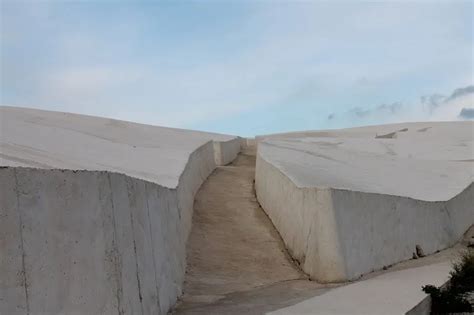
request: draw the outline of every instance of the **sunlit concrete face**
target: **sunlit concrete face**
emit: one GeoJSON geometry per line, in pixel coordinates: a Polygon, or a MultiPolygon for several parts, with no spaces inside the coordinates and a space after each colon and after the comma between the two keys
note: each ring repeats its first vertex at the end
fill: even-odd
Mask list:
{"type": "MultiPolygon", "coordinates": [[[[2,166],[24,166],[49,169],[102,170],[115,172],[157,183],[166,187],[175,188],[191,154],[196,148],[211,140],[216,141],[218,146],[222,144],[235,148],[238,141],[237,137],[189,130],[159,127],[103,118],[65,113],[8,107],[0,107],[1,135],[0,139],[1,153],[0,159],[2,166]]],[[[216,156],[217,162],[228,163],[231,157],[216,156]]]]}
{"type": "Polygon", "coordinates": [[[0,299],[8,303],[0,303],[0,313],[11,314],[37,313],[99,314],[133,314],[137,313],[164,314],[172,307],[181,293],[186,263],[185,245],[190,231],[194,196],[202,183],[218,164],[230,162],[240,150],[241,140],[237,137],[150,126],[94,117],[52,112],[2,107],[0,111],[1,128],[0,145],[0,218],[0,239],[5,240],[5,250],[0,267],[0,299]]]}
{"type": "Polygon", "coordinates": [[[443,123],[413,123],[367,127],[329,131],[294,133],[259,137],[256,176],[256,187],[258,199],[276,226],[293,256],[301,262],[303,269],[315,279],[328,282],[355,279],[361,275],[412,257],[417,244],[428,254],[453,245],[474,221],[473,154],[473,122],[447,122],[443,123]]]}

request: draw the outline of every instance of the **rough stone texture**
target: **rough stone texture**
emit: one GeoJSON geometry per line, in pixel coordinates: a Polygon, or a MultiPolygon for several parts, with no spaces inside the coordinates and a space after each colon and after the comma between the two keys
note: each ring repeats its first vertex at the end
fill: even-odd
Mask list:
{"type": "Polygon", "coordinates": [[[428,254],[453,245],[474,222],[473,149],[473,123],[469,122],[450,123],[419,123],[379,126],[330,131],[299,133],[259,138],[256,174],[256,187],[258,199],[280,233],[291,254],[301,263],[303,269],[314,279],[325,282],[342,281],[355,279],[361,275],[410,258],[418,245],[428,254]],[[376,138],[378,134],[387,134],[395,131],[398,137],[376,138]]]}
{"type": "Polygon", "coordinates": [[[219,153],[229,160],[240,145],[240,139],[226,136],[141,125],[87,116],[11,108],[0,108],[1,121],[0,152],[0,219],[0,314],[166,314],[181,293],[185,269],[186,244],[191,225],[194,196],[201,184],[216,167],[216,158],[213,142],[214,137],[229,143],[219,153]]]}

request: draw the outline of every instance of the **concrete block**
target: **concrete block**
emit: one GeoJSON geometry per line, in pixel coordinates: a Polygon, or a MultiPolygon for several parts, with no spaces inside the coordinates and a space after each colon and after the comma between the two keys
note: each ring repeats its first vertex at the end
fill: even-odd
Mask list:
{"type": "Polygon", "coordinates": [[[472,122],[447,122],[443,123],[414,123],[366,127],[328,131],[295,133],[257,137],[258,145],[255,185],[258,199],[279,232],[293,257],[298,260],[303,268],[313,279],[323,282],[337,282],[357,279],[361,275],[410,258],[420,247],[426,255],[453,246],[474,222],[473,153],[472,122]],[[397,137],[375,138],[376,134],[387,134],[396,132],[397,137]]]}
{"type": "Polygon", "coordinates": [[[0,244],[2,248],[0,259],[0,313],[17,314],[166,314],[181,293],[186,264],[186,243],[191,227],[194,196],[202,183],[216,167],[216,162],[228,164],[240,151],[239,137],[144,125],[89,116],[7,107],[0,107],[2,119],[2,136],[0,140],[0,194],[0,244]]]}

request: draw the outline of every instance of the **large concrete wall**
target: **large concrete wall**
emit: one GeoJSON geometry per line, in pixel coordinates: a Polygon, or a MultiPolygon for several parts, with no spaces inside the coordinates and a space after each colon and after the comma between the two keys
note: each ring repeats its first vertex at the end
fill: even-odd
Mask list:
{"type": "Polygon", "coordinates": [[[424,201],[406,197],[349,190],[320,187],[301,187],[297,185],[277,167],[268,161],[257,152],[256,189],[258,200],[273,222],[282,237],[292,256],[300,262],[302,267],[313,279],[324,282],[335,282],[355,279],[361,275],[410,258],[418,244],[428,254],[449,247],[459,240],[462,235],[474,222],[474,188],[472,184],[456,196],[446,201],[424,201]]]}
{"type": "Polygon", "coordinates": [[[240,138],[231,136],[144,125],[90,116],[0,106],[0,314],[165,314],[174,304],[181,293],[186,265],[186,243],[191,227],[194,197],[200,186],[217,165],[226,164],[233,160],[240,150],[240,138]]]}
{"type": "Polygon", "coordinates": [[[215,167],[213,144],[208,142],[193,153],[176,189],[165,188],[160,185],[120,174],[103,171],[48,170],[18,167],[6,167],[0,169],[1,196],[0,201],[0,231],[2,251],[0,263],[0,314],[165,314],[180,295],[185,271],[185,246],[191,225],[193,198],[199,187],[215,167]]]}

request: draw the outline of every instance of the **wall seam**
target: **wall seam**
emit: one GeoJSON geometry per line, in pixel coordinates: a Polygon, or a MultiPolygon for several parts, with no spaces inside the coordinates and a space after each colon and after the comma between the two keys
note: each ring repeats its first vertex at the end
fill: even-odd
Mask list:
{"type": "Polygon", "coordinates": [[[120,296],[123,295],[122,284],[122,279],[121,260],[118,249],[117,240],[116,224],[115,215],[115,210],[113,198],[113,193],[110,175],[110,173],[107,173],[107,177],[109,182],[110,194],[111,207],[112,211],[113,229],[113,261],[114,265],[117,284],[116,296],[118,304],[117,306],[119,315],[123,313],[120,296]]]}
{"type": "Polygon", "coordinates": [[[23,220],[22,218],[20,205],[19,186],[17,174],[17,169],[15,168],[13,169],[15,180],[17,204],[17,207],[19,219],[20,240],[22,256],[22,269],[23,283],[25,294],[25,298],[27,314],[28,315],[30,314],[29,297],[28,290],[28,286],[25,260],[26,256],[24,248],[23,229],[23,220]]]}
{"type": "Polygon", "coordinates": [[[125,176],[125,180],[127,184],[127,191],[129,202],[130,218],[131,222],[132,234],[134,252],[135,260],[136,274],[138,289],[139,299],[141,310],[141,314],[143,315],[144,313],[143,304],[142,299],[143,301],[143,298],[141,290],[141,283],[139,275],[138,260],[137,250],[135,236],[135,229],[133,215],[132,207],[131,202],[131,198],[130,189],[132,185],[132,181],[130,178],[126,177],[125,176]]]}
{"type": "Polygon", "coordinates": [[[154,246],[154,242],[150,217],[150,212],[148,198],[148,187],[146,182],[145,185],[145,192],[146,202],[148,217],[150,235],[151,243],[152,254],[154,269],[155,280],[155,284],[157,300],[158,311],[161,313],[161,306],[159,293],[157,275],[156,264],[155,259],[154,246]]]}

